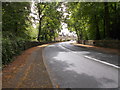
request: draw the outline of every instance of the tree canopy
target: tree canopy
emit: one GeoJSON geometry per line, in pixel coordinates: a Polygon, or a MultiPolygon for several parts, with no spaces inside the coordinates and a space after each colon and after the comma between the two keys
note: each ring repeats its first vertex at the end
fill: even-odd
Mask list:
{"type": "Polygon", "coordinates": [[[37,9],[38,9],[39,21],[39,28],[38,39],[37,37],[38,41],[52,41],[54,39],[55,41],[55,37],[59,34],[57,33],[60,32],[61,28],[61,22],[62,12],[61,12],[56,9],[60,8],[61,4],[62,3],[53,2],[51,3],[36,3],[37,9]]]}
{"type": "Polygon", "coordinates": [[[68,25],[69,30],[74,31],[76,31],[77,37],[78,35],[78,40],[99,40],[108,39],[106,40],[115,39],[120,39],[120,26],[119,28],[120,20],[119,21],[120,13],[120,7],[118,2],[70,2],[66,4],[67,10],[67,11],[69,14],[68,19],[66,19],[66,22],[68,25]]]}
{"type": "Polygon", "coordinates": [[[12,35],[21,36],[28,36],[26,33],[26,29],[27,31],[26,26],[27,28],[30,24],[31,26],[31,22],[29,18],[30,10],[30,3],[24,2],[25,3],[21,2],[17,3],[19,2],[3,2],[2,5],[2,15],[3,13],[2,18],[2,26],[3,36],[4,36],[8,35],[6,34],[7,32],[10,33],[10,32],[14,34],[12,35]]]}

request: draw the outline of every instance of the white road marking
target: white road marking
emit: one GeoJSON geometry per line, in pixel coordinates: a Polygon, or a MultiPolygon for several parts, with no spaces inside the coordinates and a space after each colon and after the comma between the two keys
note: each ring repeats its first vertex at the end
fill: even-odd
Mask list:
{"type": "MultiPolygon", "coordinates": [[[[111,66],[115,68],[120,69],[120,67],[110,63],[96,59],[88,56],[83,56],[85,57],[92,60],[99,62],[103,64],[111,66]]],[[[77,55],[79,55],[73,51],[69,49],[68,49],[62,45],[59,45],[60,47],[67,50],[68,51],[70,51],[77,55]]]]}
{"type": "Polygon", "coordinates": [[[110,63],[96,59],[88,56],[83,56],[86,58],[99,62],[110,66],[115,67],[115,68],[120,69],[120,67],[110,63]]]}

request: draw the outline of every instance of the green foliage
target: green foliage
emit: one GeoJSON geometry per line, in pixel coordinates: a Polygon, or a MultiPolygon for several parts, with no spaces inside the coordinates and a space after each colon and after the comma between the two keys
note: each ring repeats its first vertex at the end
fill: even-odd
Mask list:
{"type": "Polygon", "coordinates": [[[38,34],[38,30],[32,26],[28,26],[30,27],[27,27],[25,32],[27,36],[30,36],[28,38],[33,41],[37,41],[36,40],[38,34]]]}
{"type": "Polygon", "coordinates": [[[11,35],[14,36],[14,39],[11,40],[10,38],[3,38],[2,41],[2,63],[3,65],[7,64],[13,60],[13,56],[17,55],[21,53],[21,51],[25,50],[25,43],[28,41],[22,38],[15,37],[14,35],[11,34],[13,33],[9,34],[10,37],[11,35]]]}
{"type": "Polygon", "coordinates": [[[13,56],[20,54],[20,52],[24,50],[25,48],[25,43],[33,38],[32,33],[30,33],[30,30],[33,30],[31,22],[29,18],[30,10],[30,3],[26,2],[3,2],[2,5],[2,63],[3,65],[7,64],[13,60],[13,56]]]}
{"type": "MultiPolygon", "coordinates": [[[[37,38],[42,42],[48,42],[53,41],[60,31],[61,27],[61,21],[62,13],[56,9],[60,8],[61,4],[62,3],[53,2],[55,3],[35,3],[37,12],[39,16],[38,25],[40,25],[36,28],[33,27],[32,16],[30,16],[31,12],[31,3],[29,2],[3,2],[2,5],[2,29],[3,33],[2,42],[2,61],[3,65],[7,64],[13,60],[13,56],[20,54],[21,52],[22,51],[26,49],[26,44],[28,41],[32,41],[37,39],[37,38]]],[[[37,15],[36,12],[35,14],[37,15]]],[[[34,19],[35,21],[35,18],[34,19]]],[[[28,46],[29,48],[29,45],[28,46]]]]}
{"type": "Polygon", "coordinates": [[[61,24],[62,12],[61,12],[56,9],[60,8],[61,4],[62,3],[53,2],[51,3],[37,3],[37,7],[39,16],[39,25],[38,29],[39,29],[38,37],[38,41],[51,41],[55,40],[56,35],[57,36],[61,29],[61,24]]]}
{"type": "Polygon", "coordinates": [[[77,37],[78,35],[78,40],[85,40],[90,39],[94,40],[105,39],[120,39],[120,27],[119,29],[120,20],[118,19],[120,16],[120,10],[119,3],[115,2],[97,2],[70,2],[66,4],[67,10],[67,11],[69,14],[69,15],[67,19],[65,18],[66,21],[65,21],[68,25],[69,30],[72,31],[76,31],[77,37]]]}
{"type": "Polygon", "coordinates": [[[14,32],[23,32],[24,29],[25,31],[26,24],[27,26],[26,21],[30,18],[28,18],[30,11],[30,3],[27,3],[23,2],[25,3],[21,2],[22,3],[18,2],[20,3],[16,2],[10,2],[12,3],[8,2],[10,3],[6,2],[4,2],[2,3],[3,7],[2,5],[3,10],[2,8],[3,17],[2,15],[3,21],[3,29],[2,27],[3,31],[9,30],[7,29],[10,28],[8,29],[14,32]]]}

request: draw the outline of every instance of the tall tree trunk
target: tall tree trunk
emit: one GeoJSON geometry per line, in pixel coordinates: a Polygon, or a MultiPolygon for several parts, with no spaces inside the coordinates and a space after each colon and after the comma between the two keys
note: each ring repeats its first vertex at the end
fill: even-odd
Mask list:
{"type": "Polygon", "coordinates": [[[39,27],[37,40],[40,42],[40,38],[41,30],[41,19],[40,17],[39,23],[39,27]]]}
{"type": "MultiPolygon", "coordinates": [[[[114,11],[114,13],[115,17],[111,19],[114,21],[112,21],[113,23],[111,29],[111,37],[114,39],[118,39],[116,38],[120,36],[119,32],[120,30],[119,28],[118,30],[119,22],[118,24],[119,18],[118,14],[119,16],[119,12],[117,12],[117,6],[115,2],[114,5],[115,6],[112,6],[112,8],[114,11]]],[[[113,5],[112,3],[111,6],[112,5],[113,5]]]]}
{"type": "Polygon", "coordinates": [[[41,24],[42,20],[45,15],[41,16],[41,15],[43,11],[46,6],[45,4],[44,7],[42,9],[39,7],[40,3],[37,4],[39,19],[39,28],[37,40],[40,42],[40,38],[41,30],[41,24]]]}
{"type": "Polygon", "coordinates": [[[106,34],[105,25],[105,19],[103,19],[103,27],[104,25],[103,29],[104,27],[103,34],[103,38],[105,39],[106,38],[106,34]]]}
{"type": "Polygon", "coordinates": [[[84,40],[83,39],[82,29],[80,30],[79,31],[80,40],[84,40]]]}
{"type": "Polygon", "coordinates": [[[110,37],[110,20],[109,11],[108,2],[104,2],[104,14],[105,26],[106,35],[109,39],[110,37]]]}
{"type": "Polygon", "coordinates": [[[49,39],[47,35],[48,35],[47,29],[44,29],[44,32],[42,36],[43,36],[43,41],[47,42],[48,40],[49,42],[49,39]]]}
{"type": "Polygon", "coordinates": [[[98,22],[96,14],[95,16],[95,20],[96,32],[96,38],[94,39],[99,40],[100,40],[100,35],[98,22]]]}
{"type": "Polygon", "coordinates": [[[119,5],[120,7],[119,3],[117,3],[116,8],[116,33],[117,31],[116,39],[120,40],[120,25],[119,27],[120,23],[120,9],[119,5]]]}
{"type": "Polygon", "coordinates": [[[56,41],[55,32],[53,29],[54,36],[53,34],[54,41],[56,41]]]}
{"type": "Polygon", "coordinates": [[[41,13],[41,8],[39,7],[39,3],[38,5],[38,12],[39,18],[39,22],[38,35],[37,39],[40,43],[40,39],[41,27],[41,16],[40,18],[42,11],[41,13]]]}
{"type": "Polygon", "coordinates": [[[76,42],[81,43],[80,40],[80,36],[79,32],[75,26],[74,26],[77,36],[78,41],[76,42]]]}

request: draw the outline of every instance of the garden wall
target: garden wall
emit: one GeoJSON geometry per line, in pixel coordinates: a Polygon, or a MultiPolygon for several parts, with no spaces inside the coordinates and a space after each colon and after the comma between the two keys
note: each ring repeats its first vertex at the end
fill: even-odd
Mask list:
{"type": "Polygon", "coordinates": [[[120,40],[80,40],[79,43],[81,44],[90,45],[103,47],[110,48],[120,49],[120,40]]]}

